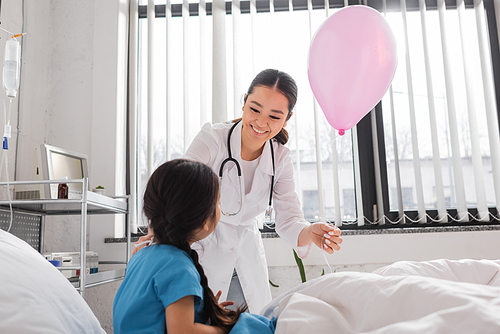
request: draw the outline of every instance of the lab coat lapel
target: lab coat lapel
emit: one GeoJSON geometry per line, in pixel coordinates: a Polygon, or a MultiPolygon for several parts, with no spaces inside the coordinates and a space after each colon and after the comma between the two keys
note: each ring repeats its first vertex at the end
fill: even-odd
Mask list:
{"type": "MultiPolygon", "coordinates": [[[[270,146],[271,144],[269,140],[265,142],[265,145],[261,156],[261,160],[259,164],[258,168],[261,172],[270,176],[273,175],[272,155],[270,146]]],[[[275,143],[273,147],[275,152],[277,148],[275,143]]]]}

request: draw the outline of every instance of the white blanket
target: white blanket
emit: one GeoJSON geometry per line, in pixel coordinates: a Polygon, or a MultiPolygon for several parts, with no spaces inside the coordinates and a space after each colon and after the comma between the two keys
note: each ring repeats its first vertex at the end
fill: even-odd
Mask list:
{"type": "Polygon", "coordinates": [[[290,333],[369,333],[373,334],[392,333],[396,334],[409,333],[500,333],[500,279],[500,261],[480,261],[470,260],[456,261],[441,260],[426,262],[409,262],[399,263],[380,269],[373,273],[346,272],[326,275],[303,284],[278,297],[263,310],[263,315],[278,318],[276,334],[290,333]]]}
{"type": "Polygon", "coordinates": [[[0,333],[25,334],[39,333],[48,334],[77,333],[105,333],[89,306],[68,280],[51,264],[41,255],[24,241],[0,229],[0,333]]]}

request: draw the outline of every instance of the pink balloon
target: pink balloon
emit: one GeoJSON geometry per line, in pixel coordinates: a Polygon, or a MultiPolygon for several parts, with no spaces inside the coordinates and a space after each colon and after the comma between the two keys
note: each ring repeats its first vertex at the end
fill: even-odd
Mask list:
{"type": "Polygon", "coordinates": [[[360,121],[381,99],[389,87],[395,73],[397,62],[396,40],[389,26],[382,15],[376,10],[366,6],[357,5],[345,7],[326,19],[316,32],[311,42],[308,61],[308,75],[311,88],[328,121],[332,127],[338,130],[341,135],[360,121]]]}

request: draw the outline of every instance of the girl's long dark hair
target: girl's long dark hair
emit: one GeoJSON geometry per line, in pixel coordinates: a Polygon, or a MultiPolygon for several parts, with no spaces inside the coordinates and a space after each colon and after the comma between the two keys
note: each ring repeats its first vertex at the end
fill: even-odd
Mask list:
{"type": "MultiPolygon", "coordinates": [[[[244,102],[245,102],[248,96],[253,93],[254,88],[260,86],[275,89],[282,93],[288,99],[288,113],[285,120],[288,121],[292,115],[292,111],[297,101],[298,91],[297,85],[292,77],[286,73],[275,69],[267,69],[260,72],[251,83],[246,94],[244,102]]],[[[281,144],[284,145],[288,142],[289,136],[287,132],[283,127],[280,132],[273,138],[281,144]]]]}
{"type": "Polygon", "coordinates": [[[204,293],[204,311],[211,321],[211,325],[222,327],[229,332],[232,328],[245,308],[240,308],[236,311],[229,310],[219,306],[212,291],[208,286],[208,280],[199,261],[197,252],[190,248],[189,242],[194,241],[193,232],[203,227],[205,222],[212,220],[214,225],[215,221],[219,191],[219,179],[210,168],[202,163],[181,159],[176,159],[167,162],[158,167],[149,179],[144,195],[143,206],[144,213],[150,222],[150,226],[153,230],[156,243],[174,245],[190,255],[199,273],[204,293]]]}

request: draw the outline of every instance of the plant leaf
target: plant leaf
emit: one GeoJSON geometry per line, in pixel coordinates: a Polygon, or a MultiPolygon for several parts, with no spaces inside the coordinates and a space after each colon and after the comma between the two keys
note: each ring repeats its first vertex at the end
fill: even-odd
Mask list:
{"type": "Polygon", "coordinates": [[[302,282],[303,283],[307,282],[306,281],[306,276],[304,266],[302,261],[298,256],[295,250],[293,248],[293,252],[294,254],[295,260],[299,269],[300,274],[302,282]]]}
{"type": "Polygon", "coordinates": [[[275,284],[269,279],[269,282],[272,287],[279,287],[279,285],[275,284]]]}

